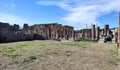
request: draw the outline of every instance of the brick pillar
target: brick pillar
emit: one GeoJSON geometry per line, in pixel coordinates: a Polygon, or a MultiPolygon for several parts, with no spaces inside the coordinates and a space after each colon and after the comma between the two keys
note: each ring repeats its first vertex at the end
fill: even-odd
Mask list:
{"type": "Polygon", "coordinates": [[[119,14],[119,22],[118,33],[118,38],[119,48],[120,46],[120,11],[119,14]]]}
{"type": "Polygon", "coordinates": [[[92,35],[90,34],[92,34],[90,29],[89,33],[90,32],[89,38],[90,40],[92,35]]]}
{"type": "Polygon", "coordinates": [[[72,31],[72,35],[73,41],[75,38],[74,37],[75,33],[73,29],[72,31]]]}
{"type": "Polygon", "coordinates": [[[84,38],[85,34],[84,36],[85,31],[86,30],[82,29],[82,36],[83,40],[84,38]]]}
{"type": "Polygon", "coordinates": [[[66,30],[65,32],[65,27],[63,27],[63,32],[62,30],[63,35],[63,39],[65,39],[65,34],[66,30]]]}
{"type": "Polygon", "coordinates": [[[119,23],[118,34],[118,46],[119,48],[118,51],[119,49],[118,53],[120,57],[120,11],[119,13],[119,23]]]}
{"type": "Polygon", "coordinates": [[[104,36],[108,36],[109,34],[109,25],[105,25],[104,30],[104,36]]]}
{"type": "Polygon", "coordinates": [[[95,25],[92,25],[92,40],[95,40],[95,25]]]}
{"type": "Polygon", "coordinates": [[[99,29],[101,28],[97,27],[96,30],[96,40],[99,40],[99,33],[100,35],[99,29]]]}
{"type": "Polygon", "coordinates": [[[104,29],[102,29],[102,37],[104,37],[104,29]]]}
{"type": "Polygon", "coordinates": [[[57,34],[57,25],[54,25],[54,39],[57,39],[58,35],[57,34]]]}
{"type": "Polygon", "coordinates": [[[118,43],[118,32],[119,31],[115,32],[115,42],[118,43]]]}

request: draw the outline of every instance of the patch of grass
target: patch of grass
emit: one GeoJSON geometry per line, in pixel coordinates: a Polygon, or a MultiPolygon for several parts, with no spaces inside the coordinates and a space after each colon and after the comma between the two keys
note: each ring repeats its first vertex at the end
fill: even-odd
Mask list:
{"type": "Polygon", "coordinates": [[[86,48],[88,44],[89,46],[90,42],[84,41],[79,41],[81,42],[76,42],[66,43],[67,46],[79,47],[86,48]]]}
{"type": "Polygon", "coordinates": [[[118,60],[116,59],[118,55],[118,48],[115,44],[115,49],[114,50],[110,50],[110,51],[112,58],[109,62],[108,60],[108,62],[113,65],[118,65],[117,61],[118,63],[118,60]]]}
{"type": "Polygon", "coordinates": [[[87,48],[87,46],[82,46],[82,48],[87,48]]]}
{"type": "Polygon", "coordinates": [[[114,57],[117,57],[118,55],[118,48],[119,47],[115,46],[115,50],[113,51],[111,51],[111,55],[114,57]]]}
{"type": "Polygon", "coordinates": [[[6,53],[13,52],[15,51],[15,48],[10,47],[6,47],[1,50],[4,52],[8,52],[6,53]]]}
{"type": "Polygon", "coordinates": [[[38,45],[41,47],[46,47],[46,45],[42,43],[38,45]]]}
{"type": "Polygon", "coordinates": [[[35,56],[31,56],[29,57],[24,59],[23,63],[28,62],[33,62],[38,58],[35,56]]]}
{"type": "Polygon", "coordinates": [[[26,47],[30,46],[30,44],[20,44],[15,47],[18,49],[22,49],[26,47]]]}
{"type": "Polygon", "coordinates": [[[15,58],[21,55],[16,54],[6,53],[2,55],[5,56],[15,59],[13,58],[15,58]]]}
{"type": "Polygon", "coordinates": [[[46,56],[50,55],[55,56],[59,55],[59,52],[55,51],[50,51],[52,52],[45,52],[42,56],[46,57],[46,56]]]}
{"type": "Polygon", "coordinates": [[[113,65],[118,65],[116,61],[112,61],[112,60],[108,62],[113,65]]]}
{"type": "Polygon", "coordinates": [[[54,51],[52,52],[46,53],[50,55],[50,54],[54,54],[57,55],[59,53],[55,51],[54,51]]]}
{"type": "Polygon", "coordinates": [[[3,48],[8,47],[14,47],[12,48],[16,50],[13,50],[5,52],[0,52],[0,56],[6,63],[7,61],[7,66],[8,64],[10,65],[5,67],[3,66],[2,68],[0,67],[2,69],[8,69],[13,70],[11,69],[20,70],[18,69],[25,70],[31,70],[31,69],[35,70],[38,68],[35,68],[40,66],[40,68],[41,70],[44,69],[51,69],[51,66],[53,70],[58,70],[62,68],[64,70],[78,70],[76,69],[83,70],[92,70],[96,69],[103,70],[114,70],[114,67],[116,67],[118,63],[116,63],[120,60],[117,61],[115,55],[116,57],[117,52],[114,48],[114,45],[110,43],[102,44],[103,43],[88,42],[84,41],[76,42],[65,42],[49,41],[41,41],[37,40],[35,41],[27,41],[4,44],[0,44],[0,50],[2,51],[3,48]],[[11,59],[14,58],[16,59],[11,59]],[[5,56],[2,56],[3,55],[5,56]],[[97,65],[94,65],[95,64],[97,65]]]}
{"type": "Polygon", "coordinates": [[[4,56],[9,57],[14,59],[15,58],[21,55],[16,54],[13,54],[14,51],[16,51],[16,49],[12,47],[5,47],[3,48],[2,48],[1,52],[2,50],[2,56],[4,56]]]}
{"type": "Polygon", "coordinates": [[[42,54],[38,56],[42,57],[47,57],[47,55],[45,54],[42,54]]]}
{"type": "Polygon", "coordinates": [[[118,51],[115,51],[111,53],[113,55],[111,56],[117,57],[118,55],[118,51]]]}
{"type": "Polygon", "coordinates": [[[65,51],[64,55],[68,56],[67,57],[71,56],[74,52],[72,51],[65,51]]]}
{"type": "Polygon", "coordinates": [[[19,64],[19,61],[14,61],[15,64],[19,64]]]}

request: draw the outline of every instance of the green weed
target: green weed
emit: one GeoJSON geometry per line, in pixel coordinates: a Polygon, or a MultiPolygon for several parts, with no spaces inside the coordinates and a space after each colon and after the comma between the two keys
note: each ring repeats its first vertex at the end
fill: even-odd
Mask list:
{"type": "Polygon", "coordinates": [[[23,63],[28,62],[33,62],[38,58],[35,56],[31,56],[29,57],[24,59],[23,63]]]}

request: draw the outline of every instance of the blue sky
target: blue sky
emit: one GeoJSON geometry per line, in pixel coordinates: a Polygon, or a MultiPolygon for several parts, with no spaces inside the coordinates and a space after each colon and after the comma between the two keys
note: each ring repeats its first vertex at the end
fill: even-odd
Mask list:
{"type": "Polygon", "coordinates": [[[0,22],[7,22],[11,24],[18,24],[22,26],[24,23],[28,23],[30,25],[36,24],[51,23],[56,22],[63,25],[69,25],[75,27],[75,29],[87,28],[86,27],[86,23],[88,28],[92,27],[91,26],[91,24],[96,24],[102,28],[103,28],[105,24],[109,24],[111,28],[112,27],[118,27],[118,12],[120,9],[120,0],[85,0],[50,0],[0,0],[0,22]]]}

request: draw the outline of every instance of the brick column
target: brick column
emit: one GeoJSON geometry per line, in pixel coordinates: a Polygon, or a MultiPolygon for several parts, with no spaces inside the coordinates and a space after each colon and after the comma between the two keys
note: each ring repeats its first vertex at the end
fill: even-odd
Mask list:
{"type": "Polygon", "coordinates": [[[104,36],[108,36],[109,34],[109,25],[105,25],[104,30],[104,36]]]}
{"type": "Polygon", "coordinates": [[[99,33],[100,35],[99,30],[100,28],[98,26],[96,29],[96,40],[99,40],[99,33]]]}
{"type": "Polygon", "coordinates": [[[92,40],[95,40],[95,25],[92,25],[92,40]]]}
{"type": "Polygon", "coordinates": [[[85,31],[86,30],[82,29],[82,36],[83,40],[85,36],[85,31]]]}
{"type": "Polygon", "coordinates": [[[119,14],[119,22],[118,33],[118,38],[119,48],[120,46],[120,11],[119,14]]]}
{"type": "Polygon", "coordinates": [[[120,56],[120,11],[119,14],[119,23],[118,34],[118,48],[119,46],[118,50],[119,58],[120,56]]]}

